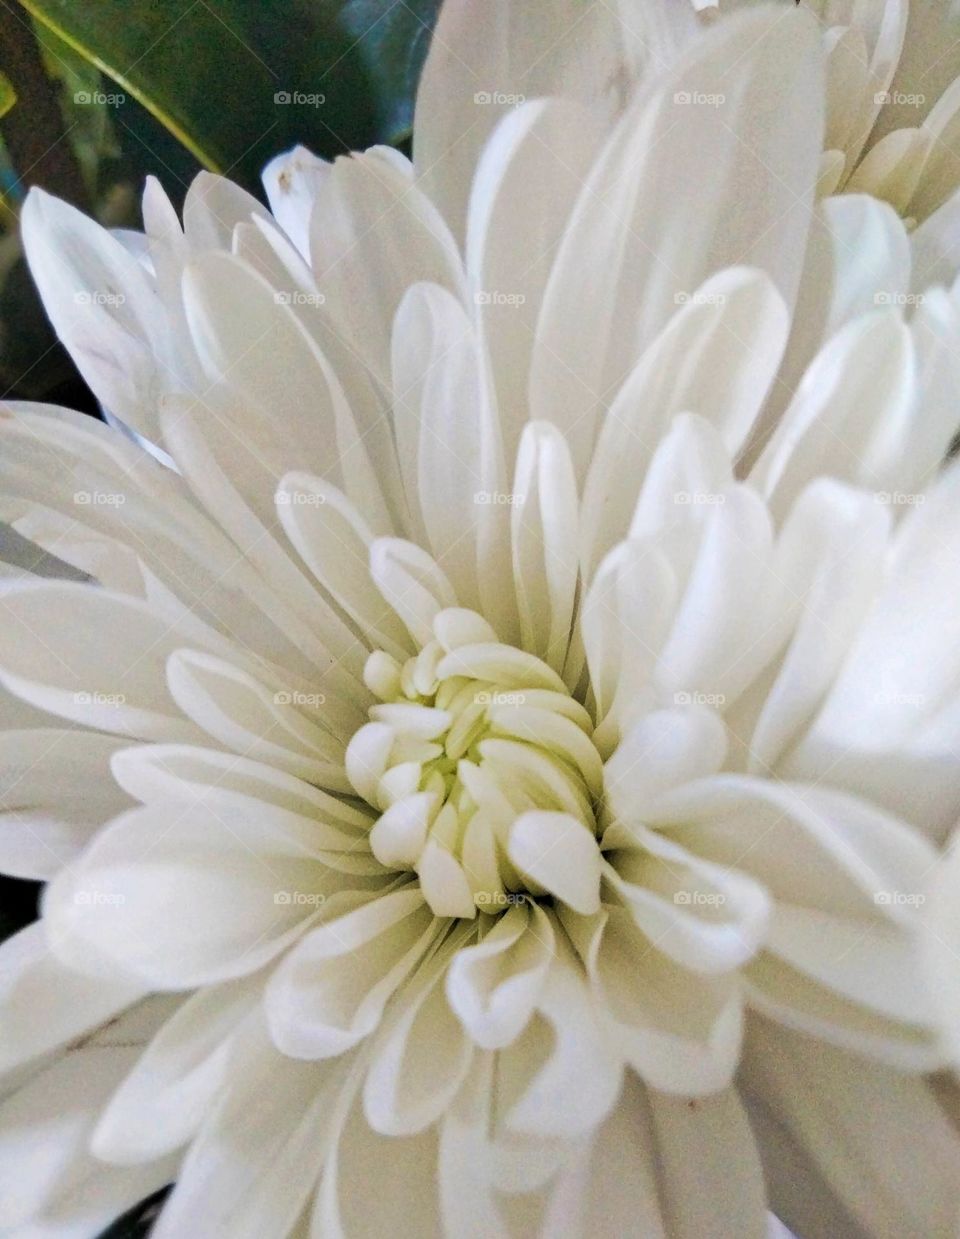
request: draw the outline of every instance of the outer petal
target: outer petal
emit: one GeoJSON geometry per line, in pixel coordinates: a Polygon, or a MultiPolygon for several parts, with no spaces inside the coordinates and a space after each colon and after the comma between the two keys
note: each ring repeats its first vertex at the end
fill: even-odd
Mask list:
{"type": "Polygon", "coordinates": [[[789,305],[794,302],[806,242],[820,142],[819,46],[816,25],[807,15],[757,11],[721,22],[658,82],[652,97],[644,93],[626,112],[591,172],[569,223],[546,292],[537,331],[530,390],[531,415],[576,428],[575,461],[584,466],[600,409],[675,308],[677,294],[692,295],[710,274],[738,262],[769,272],[789,305]],[[797,108],[770,110],[769,99],[784,89],[797,100],[797,108]],[[733,64],[739,88],[728,95],[733,64]],[[708,186],[702,178],[705,167],[712,169],[708,186]]]}
{"type": "Polygon", "coordinates": [[[130,806],[130,800],[110,777],[110,758],[124,742],[95,733],[47,728],[29,730],[0,731],[0,870],[13,876],[45,880],[74,858],[100,825],[130,806]]]}
{"type": "Polygon", "coordinates": [[[796,1233],[816,1237],[839,1233],[825,1228],[817,1213],[824,1195],[816,1188],[818,1176],[841,1206],[873,1239],[897,1239],[906,1234],[945,1236],[955,1234],[958,1218],[955,1186],[960,1165],[960,1140],[938,1106],[925,1081],[890,1071],[757,1020],[748,1034],[741,1076],[749,1110],[757,1107],[779,1136],[759,1140],[775,1211],[796,1233]],[[797,1173],[797,1160],[784,1146],[784,1140],[792,1145],[811,1173],[797,1173]],[[797,1191],[799,1183],[815,1185],[810,1193],[797,1191]]]}

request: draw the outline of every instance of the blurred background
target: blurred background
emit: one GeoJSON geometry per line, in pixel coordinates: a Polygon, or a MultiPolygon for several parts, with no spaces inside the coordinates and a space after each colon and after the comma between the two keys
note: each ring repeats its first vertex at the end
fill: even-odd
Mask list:
{"type": "Polygon", "coordinates": [[[405,149],[409,142],[414,93],[440,0],[0,0],[0,398],[45,400],[96,413],[96,406],[65,353],[56,343],[30,282],[18,240],[18,213],[28,187],[36,184],[70,201],[109,227],[140,227],[139,200],[145,176],[156,174],[178,209],[191,179],[201,168],[223,173],[263,199],[258,173],[270,157],[300,142],[325,158],[382,141],[405,149]]]}

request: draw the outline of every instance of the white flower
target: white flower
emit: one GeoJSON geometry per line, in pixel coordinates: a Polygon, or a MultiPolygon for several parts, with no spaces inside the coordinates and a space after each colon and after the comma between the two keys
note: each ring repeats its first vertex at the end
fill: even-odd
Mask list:
{"type": "Polygon", "coordinates": [[[960,880],[960,836],[955,832],[928,885],[930,893],[923,896],[926,946],[925,956],[929,988],[933,996],[947,1055],[955,1070],[960,1066],[960,920],[958,916],[960,880]]]}
{"type": "MultiPolygon", "coordinates": [[[[770,1209],[799,1234],[953,1234],[960,1145],[924,1077],[947,1060],[925,971],[923,892],[960,801],[956,748],[960,472],[938,472],[956,426],[958,307],[942,287],[912,306],[874,302],[893,272],[910,286],[910,249],[856,271],[823,212],[814,216],[822,111],[820,31],[807,15],[763,10],[722,21],[663,70],[610,44],[607,8],[492,5],[484,39],[474,4],[446,5],[417,105],[416,166],[383,149],[326,164],[299,150],[267,168],[272,216],[222,178],[199,177],[179,221],[156,184],[145,195],[146,256],[43,194],[27,201],[23,237],[50,316],[97,395],[132,436],[51,406],[0,405],[1,513],[42,551],[90,580],[41,580],[8,569],[0,585],[0,683],[29,713],[0,736],[0,862],[8,872],[48,880],[41,919],[1,948],[0,1059],[11,1093],[0,1109],[1,1225],[13,1233],[95,1234],[132,1203],[176,1179],[155,1234],[169,1236],[620,1234],[764,1236],[770,1209]]],[[[862,199],[858,217],[886,224],[890,208],[862,199]]]]}
{"type": "MultiPolygon", "coordinates": [[[[954,5],[928,0],[911,4],[906,0],[870,0],[856,4],[803,0],[821,23],[826,61],[826,124],[819,187],[821,193],[867,193],[890,203],[911,227],[922,225],[917,245],[931,262],[939,258],[941,249],[950,246],[958,207],[951,201],[960,183],[960,24],[954,5]]],[[[743,8],[742,0],[692,0],[704,20],[743,8]]],[[[677,43],[682,47],[691,37],[691,26],[675,24],[683,33],[677,43]]],[[[942,272],[923,271],[930,283],[942,277],[942,272]]]]}

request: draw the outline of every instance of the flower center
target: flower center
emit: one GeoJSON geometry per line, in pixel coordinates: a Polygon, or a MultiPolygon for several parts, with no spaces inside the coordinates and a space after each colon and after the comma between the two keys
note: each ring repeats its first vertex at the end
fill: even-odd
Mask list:
{"type": "Polygon", "coordinates": [[[386,867],[416,870],[427,902],[438,916],[474,917],[477,911],[498,912],[523,894],[545,895],[534,843],[555,814],[566,829],[586,828],[593,848],[603,784],[603,764],[592,739],[592,719],[555,671],[535,655],[501,643],[491,626],[475,612],[450,608],[439,613],[434,623],[435,638],[403,663],[382,650],[371,654],[365,667],[365,682],[380,702],[369,709],[370,720],[353,736],[346,753],[347,774],[356,792],[381,814],[370,835],[372,852],[386,867]],[[536,832],[529,821],[518,833],[520,819],[536,813],[536,832]]]}

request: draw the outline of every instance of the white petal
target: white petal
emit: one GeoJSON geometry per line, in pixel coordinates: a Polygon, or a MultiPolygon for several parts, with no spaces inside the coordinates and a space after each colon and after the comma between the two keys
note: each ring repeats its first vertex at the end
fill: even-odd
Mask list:
{"type": "Polygon", "coordinates": [[[774,681],[766,690],[764,702],[749,743],[748,767],[754,774],[771,770],[796,738],[829,687],[880,584],[889,526],[889,510],[873,497],[824,479],[811,484],[795,503],[780,537],[777,573],[788,585],[791,595],[803,600],[795,629],[774,681]]]}
{"type": "Polygon", "coordinates": [[[328,849],[334,847],[336,835],[354,845],[367,836],[373,817],[306,782],[266,764],[219,750],[198,747],[154,744],[124,749],[115,755],[112,764],[114,779],[132,796],[144,803],[201,801],[205,799],[227,806],[233,793],[311,820],[318,846],[328,849]]]}
{"type": "Polygon", "coordinates": [[[603,3],[585,7],[574,0],[561,0],[546,7],[501,3],[480,10],[465,0],[454,0],[443,7],[421,78],[415,115],[414,150],[418,175],[427,192],[438,203],[458,239],[464,235],[469,192],[481,150],[504,113],[529,98],[560,95],[595,100],[616,84],[624,60],[623,29],[615,11],[603,3]]]}
{"type": "Polygon", "coordinates": [[[375,536],[360,514],[342,492],[315,475],[297,472],[283,476],[277,491],[277,514],[295,549],[336,603],[344,609],[373,647],[386,650],[399,659],[409,655],[413,650],[403,629],[375,586],[370,576],[369,549],[375,536]]]}
{"type": "Polygon", "coordinates": [[[763,1239],[767,1232],[766,1195],[760,1160],[746,1114],[735,1091],[731,1089],[714,1097],[694,1101],[651,1095],[653,1125],[662,1173],[660,1183],[669,1235],[693,1239],[706,1233],[721,1239],[763,1239]]]}
{"type": "MultiPolygon", "coordinates": [[[[749,1030],[742,1072],[748,1107],[759,1106],[802,1154],[803,1182],[821,1177],[865,1233],[883,1239],[897,1239],[904,1235],[948,1235],[954,1233],[957,1219],[956,1181],[960,1163],[960,1141],[923,1080],[892,1071],[757,1020],[749,1030]]],[[[772,1155],[765,1168],[771,1179],[772,1205],[782,1219],[801,1234],[805,1232],[807,1208],[803,1193],[788,1192],[778,1157],[784,1153],[770,1141],[772,1155]]],[[[786,1161],[795,1176],[796,1160],[788,1155],[786,1161]]]]}
{"type": "Polygon", "coordinates": [[[600,725],[594,737],[603,756],[611,751],[632,710],[640,710],[652,697],[650,680],[672,616],[676,594],[675,574],[665,554],[650,540],[636,539],[621,543],[606,556],[589,587],[583,605],[581,628],[600,725]]]}
{"type": "Polygon", "coordinates": [[[167,401],[160,417],[166,441],[190,487],[220,526],[245,552],[242,562],[249,572],[252,568],[270,598],[270,623],[282,631],[286,640],[295,644],[307,661],[345,692],[357,687],[364,655],[355,635],[302,571],[283,538],[276,534],[277,506],[285,501],[274,477],[263,465],[269,456],[240,455],[236,451],[236,432],[231,423],[244,424],[250,432],[249,409],[238,403],[218,406],[210,388],[203,404],[185,400],[167,401]]]}
{"type": "Polygon", "coordinates": [[[650,820],[660,795],[692,779],[707,777],[721,770],[727,753],[727,735],[722,721],[716,712],[700,705],[690,705],[668,710],[658,710],[642,716],[629,728],[605,766],[605,803],[613,818],[629,823],[650,820]]]}
{"type": "Polygon", "coordinates": [[[229,250],[236,225],[257,215],[270,219],[266,211],[256,199],[227,177],[202,171],[192,180],[185,197],[183,213],[184,230],[190,249],[195,253],[205,250],[229,250]]]}
{"type": "Polygon", "coordinates": [[[0,1226],[11,1234],[80,1238],[99,1233],[126,1210],[168,1182],[176,1173],[175,1158],[119,1170],[99,1163],[88,1151],[89,1137],[99,1109],[139,1053],[141,1037],[131,1033],[131,1045],[89,1043],[65,1055],[0,1105],[0,1154],[7,1184],[16,1183],[16,1192],[7,1191],[0,1206],[0,1226]]]}
{"type": "Polygon", "coordinates": [[[122,1166],[152,1160],[179,1148],[193,1136],[221,1090],[229,1087],[227,1068],[230,1039],[262,993],[262,979],[255,977],[199,990],[161,1028],[107,1104],[92,1136],[91,1149],[99,1159],[122,1166]]]}
{"type": "Polygon", "coordinates": [[[485,353],[475,328],[458,300],[448,290],[418,282],[403,296],[393,325],[392,372],[398,445],[410,510],[422,516],[428,544],[463,604],[477,610],[493,594],[506,566],[505,544],[508,509],[504,504],[506,479],[501,436],[485,353]]]}
{"type": "Polygon", "coordinates": [[[242,261],[230,255],[210,253],[190,264],[184,276],[184,304],[194,343],[209,380],[225,384],[249,410],[242,433],[235,425],[230,441],[220,435],[224,453],[231,447],[229,476],[247,479],[248,496],[272,512],[272,496],[282,475],[294,467],[306,467],[338,484],[378,528],[390,528],[382,496],[343,390],[326,358],[282,296],[242,261]],[[278,422],[286,426],[286,434],[276,435],[278,422]]]}
{"type": "Polygon", "coordinates": [[[940,839],[955,825],[958,814],[955,689],[960,648],[953,588],[959,532],[957,495],[960,490],[960,470],[951,465],[901,522],[888,558],[887,580],[857,635],[816,719],[784,768],[789,777],[818,780],[829,767],[830,782],[871,798],[940,839]]]}
{"type": "MultiPolygon", "coordinates": [[[[568,98],[539,98],[520,105],[503,117],[483,150],[475,174],[467,220],[466,263],[478,320],[490,354],[508,460],[513,458],[525,422],[530,359],[544,288],[568,217],[604,135],[606,117],[602,108],[584,106],[568,98]]],[[[577,53],[590,22],[607,17],[600,3],[584,9],[577,31],[577,53]]],[[[512,6],[520,20],[550,20],[553,14],[520,13],[521,6],[512,6]]],[[[464,139],[464,145],[471,145],[480,128],[485,128],[485,115],[464,139]]],[[[448,154],[458,161],[464,153],[459,142],[448,154]]],[[[475,112],[497,112],[495,103],[475,112]]],[[[553,45],[544,51],[547,59],[557,50],[553,45]]],[[[569,76],[563,87],[569,91],[569,76]]]]}
{"type": "Polygon", "coordinates": [[[355,1104],[337,1133],[331,1153],[325,1164],[311,1217],[310,1239],[341,1239],[388,1234],[396,1227],[398,1218],[420,1239],[441,1239],[436,1179],[436,1137],[433,1128],[419,1135],[401,1138],[384,1137],[371,1130],[359,1104],[355,1104]],[[376,1190],[356,1191],[356,1184],[366,1182],[371,1166],[377,1167],[376,1190]]]}
{"type": "Polygon", "coordinates": [[[343,746],[333,733],[338,730],[336,714],[331,728],[324,728],[307,716],[323,721],[327,701],[311,701],[306,711],[297,708],[298,695],[291,688],[273,692],[244,671],[217,658],[182,649],[172,656],[168,664],[169,689],[183,711],[210,735],[241,755],[271,763],[285,772],[335,790],[348,790],[342,767],[343,746]]]}
{"type": "Polygon", "coordinates": [[[601,855],[595,839],[579,820],[563,813],[543,812],[530,812],[519,815],[510,831],[508,854],[515,867],[570,907],[584,915],[599,910],[601,855]]]}
{"type": "Polygon", "coordinates": [[[269,982],[266,1003],[271,1033],[278,1048],[295,1058],[324,1058],[338,1055],[357,1044],[378,1026],[386,1002],[419,961],[437,932],[437,925],[417,888],[408,888],[384,895],[330,920],[309,935],[283,962],[269,982]]]}
{"type": "Polygon", "coordinates": [[[29,585],[15,585],[3,591],[0,601],[4,622],[0,630],[0,678],[6,686],[30,702],[61,716],[106,731],[148,739],[179,741],[197,740],[199,731],[181,716],[165,685],[164,661],[180,641],[142,602],[87,585],[53,581],[29,585]]]}
{"type": "Polygon", "coordinates": [[[372,544],[370,556],[370,573],[384,598],[400,617],[414,640],[425,646],[432,638],[434,621],[441,611],[457,605],[455,594],[444,573],[430,556],[415,544],[396,539],[380,538],[372,544]]]}
{"type": "Polygon", "coordinates": [[[0,869],[13,876],[45,880],[74,858],[99,826],[131,805],[129,799],[110,777],[110,758],[124,743],[114,738],[78,730],[38,729],[0,731],[0,869]]]}
{"type": "Polygon", "coordinates": [[[570,445],[578,470],[585,465],[600,406],[624,380],[640,354],[675,309],[677,294],[692,295],[709,275],[736,262],[758,267],[770,273],[789,306],[794,300],[802,262],[820,146],[820,104],[818,31],[813,21],[753,11],[717,24],[658,84],[654,93],[642,92],[624,114],[586,182],[557,255],[537,329],[530,388],[531,414],[576,430],[570,445]],[[781,90],[792,94],[795,81],[799,107],[772,115],[762,102],[781,90]],[[730,73],[734,64],[739,89],[730,93],[730,73]],[[710,168],[709,192],[704,193],[703,168],[710,168]],[[743,184],[753,187],[745,201],[743,184]]]}
{"type": "MultiPolygon", "coordinates": [[[[603,420],[584,492],[583,556],[588,569],[626,533],[641,482],[661,439],[677,414],[695,413],[714,429],[732,458],[743,447],[778,367],[787,336],[788,318],[782,297],[766,273],[734,267],[716,275],[695,292],[678,294],[681,306],[644,353],[618,391],[603,420]]],[[[706,428],[696,422],[698,440],[707,436],[706,428]]]]}
{"type": "Polygon", "coordinates": [[[475,1043],[485,1049],[502,1048],[518,1036],[532,1015],[552,955],[553,943],[553,926],[538,904],[525,902],[510,907],[496,922],[480,942],[460,949],[450,964],[446,980],[447,1000],[475,1043]]]}
{"type": "Polygon", "coordinates": [[[519,606],[522,647],[536,654],[559,672],[567,660],[578,579],[576,551],[578,536],[578,498],[572,463],[564,439],[550,423],[528,422],[520,439],[512,498],[511,531],[514,586],[519,606]]]}
{"type": "Polygon", "coordinates": [[[960,930],[958,886],[960,848],[955,840],[937,867],[924,920],[926,955],[926,971],[928,986],[940,1019],[940,1026],[954,1063],[960,1063],[960,930]]]}
{"type": "Polygon", "coordinates": [[[662,834],[634,824],[628,828],[617,823],[605,833],[603,844],[608,857],[603,876],[623,898],[637,923],[655,948],[687,968],[712,975],[736,969],[757,952],[765,936],[771,905],[764,889],[750,877],[730,866],[713,864],[662,834]]]}
{"type": "Polygon", "coordinates": [[[366,152],[337,159],[318,188],[311,226],[311,264],[317,284],[325,297],[324,314],[352,348],[361,354],[377,379],[389,385],[390,342],[395,312],[404,294],[415,281],[427,280],[459,293],[462,287],[462,267],[455,243],[435,206],[411,181],[411,166],[396,152],[375,146],[366,152]]]}
{"type": "Polygon", "coordinates": [[[231,1086],[221,1092],[182,1166],[176,1186],[152,1232],[159,1239],[180,1239],[184,1234],[229,1236],[233,1239],[287,1239],[316,1184],[337,1119],[337,1103],[349,1066],[299,1063],[277,1052],[258,1022],[246,1028],[229,1071],[231,1086]]]}
{"type": "Polygon", "coordinates": [[[444,974],[457,942],[445,943],[430,962],[422,965],[418,975],[397,997],[395,1016],[377,1037],[364,1087],[364,1112],[372,1128],[383,1135],[406,1136],[426,1129],[444,1113],[456,1095],[474,1056],[470,1040],[451,1010],[444,991],[444,974]]]}
{"type": "Polygon", "coordinates": [[[3,1017],[0,1026],[0,1071],[8,1071],[76,1038],[108,1020],[133,1003],[142,995],[144,989],[136,984],[102,978],[92,979],[60,964],[48,948],[44,923],[37,921],[6,940],[0,948],[0,984],[3,1017]]]}
{"type": "Polygon", "coordinates": [[[151,440],[159,438],[154,413],[164,379],[162,375],[164,326],[160,301],[144,268],[109,232],[67,204],[36,188],[29,196],[22,213],[22,236],[32,274],[59,339],[65,344],[86,381],[104,405],[151,440]]]}
{"type": "Polygon", "coordinates": [[[262,179],[272,213],[303,256],[309,258],[309,225],[312,208],[320,186],[329,174],[331,165],[313,154],[303,146],[298,146],[268,162],[262,173],[262,179]]]}
{"type": "Polygon", "coordinates": [[[84,971],[105,972],[120,979],[144,979],[155,988],[179,990],[251,973],[296,938],[323,906],[330,889],[330,874],[311,854],[310,819],[294,819],[251,799],[242,807],[238,796],[221,817],[215,803],[159,804],[130,811],[101,832],[82,858],[47,887],[44,905],[50,944],[57,957],[84,971]]]}
{"type": "Polygon", "coordinates": [[[579,962],[563,950],[554,957],[537,1004],[542,1019],[531,1023],[523,1037],[499,1054],[504,1070],[501,1086],[504,1123],[508,1132],[552,1138],[574,1138],[591,1132],[612,1110],[621,1091],[623,1075],[621,1062],[609,1053],[601,1021],[579,962]],[[544,1019],[549,1023],[552,1038],[545,1036],[544,1019]]]}
{"type": "Polygon", "coordinates": [[[650,947],[625,908],[615,908],[604,914],[596,930],[588,966],[595,993],[608,1018],[611,1043],[647,1084],[664,1092],[686,1096],[710,1094],[729,1085],[739,1059],[742,1016],[742,1002],[736,986],[725,980],[710,981],[702,976],[695,977],[650,947]]]}

